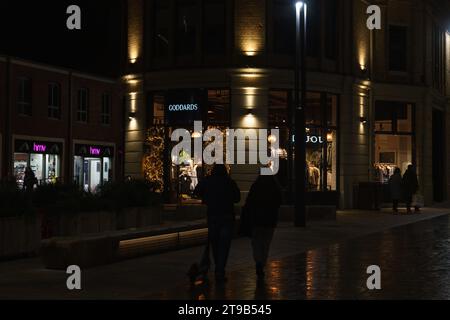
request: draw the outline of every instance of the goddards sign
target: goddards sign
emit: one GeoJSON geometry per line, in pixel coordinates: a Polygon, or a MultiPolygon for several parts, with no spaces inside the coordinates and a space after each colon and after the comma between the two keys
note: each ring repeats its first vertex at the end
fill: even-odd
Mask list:
{"type": "Polygon", "coordinates": [[[190,111],[197,111],[198,109],[198,104],[176,104],[172,105],[169,105],[168,110],[169,108],[169,112],[173,112],[190,111]]]}
{"type": "Polygon", "coordinates": [[[193,125],[194,121],[202,121],[202,106],[205,99],[203,90],[199,89],[182,89],[180,90],[169,90],[166,95],[165,112],[166,124],[171,126],[186,125],[193,125]]]}

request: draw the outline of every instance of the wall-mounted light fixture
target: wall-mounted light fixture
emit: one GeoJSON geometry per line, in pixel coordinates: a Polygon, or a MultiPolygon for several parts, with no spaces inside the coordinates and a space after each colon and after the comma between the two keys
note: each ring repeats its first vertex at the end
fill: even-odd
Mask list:
{"type": "Polygon", "coordinates": [[[246,110],[246,116],[252,116],[253,114],[253,112],[251,108],[250,108],[246,110]]]}
{"type": "Polygon", "coordinates": [[[362,116],[359,118],[359,119],[362,124],[366,124],[367,122],[367,118],[362,116]]]}
{"type": "Polygon", "coordinates": [[[136,112],[129,112],[128,117],[129,117],[129,121],[131,121],[136,118],[136,112]]]}

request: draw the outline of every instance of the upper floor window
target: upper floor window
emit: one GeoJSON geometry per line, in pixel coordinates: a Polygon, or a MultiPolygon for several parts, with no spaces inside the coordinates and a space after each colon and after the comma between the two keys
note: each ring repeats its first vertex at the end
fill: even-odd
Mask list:
{"type": "Polygon", "coordinates": [[[77,116],[76,118],[78,122],[88,122],[88,113],[89,105],[88,107],[89,99],[89,94],[88,89],[84,88],[82,88],[78,90],[78,99],[77,112],[77,116]]]}
{"type": "Polygon", "coordinates": [[[407,27],[390,25],[389,28],[389,70],[394,71],[407,71],[407,27]]]}
{"type": "Polygon", "coordinates": [[[61,101],[61,93],[59,84],[55,83],[49,83],[48,86],[48,117],[51,118],[56,119],[60,119],[61,101]]]}
{"type": "Polygon", "coordinates": [[[24,115],[31,116],[32,114],[32,90],[31,79],[27,78],[20,78],[18,79],[18,83],[17,102],[18,112],[20,115],[24,115]]]}
{"type": "Polygon", "coordinates": [[[309,1],[307,8],[307,28],[306,37],[307,55],[311,57],[318,57],[320,51],[321,27],[321,5],[320,1],[309,1]]]}
{"type": "Polygon", "coordinates": [[[335,60],[337,56],[337,21],[338,11],[337,0],[327,0],[324,2],[325,10],[325,57],[332,60],[335,60]]]}
{"type": "Polygon", "coordinates": [[[274,8],[273,9],[273,38],[274,52],[278,54],[293,54],[295,49],[295,44],[296,18],[295,11],[293,6],[292,1],[280,0],[276,0],[273,4],[274,8]]]}
{"type": "Polygon", "coordinates": [[[105,125],[109,125],[111,121],[111,99],[109,94],[108,93],[104,93],[102,96],[101,113],[101,124],[105,125]]]}
{"type": "Polygon", "coordinates": [[[195,53],[197,36],[198,10],[196,6],[196,2],[189,0],[177,0],[176,21],[176,53],[179,55],[192,55],[195,53]]]}
{"type": "Polygon", "coordinates": [[[164,0],[155,1],[154,12],[154,32],[153,49],[155,57],[159,58],[163,58],[168,57],[169,51],[169,23],[170,21],[169,16],[169,12],[168,1],[164,0]]]}
{"type": "Polygon", "coordinates": [[[204,32],[203,43],[203,49],[205,53],[212,54],[223,54],[226,50],[226,6],[224,0],[212,0],[204,2],[204,24],[203,28],[204,32]]]}
{"type": "Polygon", "coordinates": [[[445,84],[445,68],[446,70],[445,61],[445,32],[440,29],[435,23],[432,28],[432,57],[433,61],[432,66],[432,79],[433,87],[438,90],[443,91],[445,84]]]}

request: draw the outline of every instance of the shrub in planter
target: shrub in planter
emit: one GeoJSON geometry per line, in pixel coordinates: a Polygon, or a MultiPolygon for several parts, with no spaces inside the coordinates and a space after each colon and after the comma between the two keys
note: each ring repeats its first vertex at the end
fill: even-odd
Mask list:
{"type": "Polygon", "coordinates": [[[124,229],[146,226],[145,220],[146,221],[150,220],[143,217],[145,213],[139,208],[157,207],[161,202],[161,198],[160,194],[155,192],[154,185],[144,180],[129,180],[129,181],[110,183],[106,184],[100,188],[99,196],[104,200],[106,205],[111,205],[113,210],[117,212],[117,229],[124,229]]]}
{"type": "Polygon", "coordinates": [[[142,180],[132,180],[128,181],[107,183],[100,188],[99,197],[104,200],[106,204],[112,205],[115,211],[119,211],[125,208],[155,206],[159,204],[161,200],[159,194],[153,191],[154,188],[152,183],[142,180]]]}
{"type": "Polygon", "coordinates": [[[19,190],[15,183],[5,182],[0,183],[0,217],[7,217],[27,215],[33,214],[34,212],[32,205],[31,196],[30,194],[23,191],[19,190]]]}
{"type": "Polygon", "coordinates": [[[4,258],[20,256],[36,253],[40,247],[40,234],[38,226],[38,221],[31,204],[31,194],[18,189],[15,183],[4,182],[0,184],[0,258],[4,258]]]}

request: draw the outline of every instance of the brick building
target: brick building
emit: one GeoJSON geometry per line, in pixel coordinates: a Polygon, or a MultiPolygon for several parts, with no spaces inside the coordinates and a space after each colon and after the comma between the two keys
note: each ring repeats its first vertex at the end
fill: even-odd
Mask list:
{"type": "Polygon", "coordinates": [[[87,190],[93,190],[104,181],[109,181],[123,176],[122,156],[123,152],[123,122],[124,116],[122,99],[119,91],[120,87],[116,79],[108,79],[61,68],[5,56],[0,56],[0,120],[1,169],[2,177],[14,174],[19,184],[23,183],[24,170],[27,166],[31,167],[40,183],[50,183],[59,180],[65,182],[75,181],[87,190]]]}
{"type": "MultiPolygon", "coordinates": [[[[364,190],[361,183],[377,183],[386,192],[386,183],[396,166],[404,172],[409,163],[416,165],[422,191],[428,204],[450,198],[450,151],[448,146],[450,116],[449,107],[450,84],[449,78],[450,37],[446,30],[450,20],[445,2],[428,0],[386,1],[336,0],[315,0],[308,3],[307,44],[307,107],[306,114],[308,191],[310,198],[322,203],[335,200],[343,208],[355,207],[364,190]],[[366,26],[366,9],[371,3],[380,5],[382,17],[382,29],[370,31],[366,26]]],[[[199,178],[197,167],[202,164],[190,162],[185,166],[170,165],[170,159],[158,145],[158,135],[168,135],[173,129],[188,124],[170,120],[167,106],[174,101],[198,102],[202,109],[200,117],[206,127],[227,128],[279,128],[282,138],[280,142],[281,168],[280,178],[285,188],[289,189],[291,173],[291,111],[293,107],[295,10],[294,1],[275,0],[159,1],[128,0],[128,36],[125,74],[123,80],[128,92],[128,110],[132,119],[126,128],[125,143],[125,172],[130,175],[157,180],[180,198],[187,198],[199,178]]],[[[258,171],[254,166],[233,166],[232,173],[245,194],[258,171]]]]}

